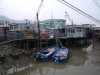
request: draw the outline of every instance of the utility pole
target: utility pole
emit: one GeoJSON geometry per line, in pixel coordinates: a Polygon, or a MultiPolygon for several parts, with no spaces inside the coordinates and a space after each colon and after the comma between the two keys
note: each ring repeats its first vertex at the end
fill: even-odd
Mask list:
{"type": "Polygon", "coordinates": [[[38,31],[38,49],[41,49],[41,43],[40,32],[40,27],[38,17],[38,11],[37,14],[36,13],[37,17],[38,31]]]}
{"type": "Polygon", "coordinates": [[[41,2],[39,6],[38,10],[36,14],[38,27],[38,49],[41,49],[41,43],[40,30],[39,19],[38,20],[39,13],[43,4],[42,5],[43,1],[44,0],[41,0],[41,2]]]}

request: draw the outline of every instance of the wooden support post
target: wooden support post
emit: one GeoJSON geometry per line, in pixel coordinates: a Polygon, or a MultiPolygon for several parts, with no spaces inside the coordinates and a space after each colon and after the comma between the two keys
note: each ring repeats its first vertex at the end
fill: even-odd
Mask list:
{"type": "Polygon", "coordinates": [[[23,42],[23,47],[25,52],[26,47],[25,49],[25,45],[24,41],[25,43],[25,39],[23,42]]]}
{"type": "Polygon", "coordinates": [[[12,41],[12,54],[14,51],[14,43],[12,41]]]}
{"type": "Polygon", "coordinates": [[[28,45],[29,47],[28,40],[29,39],[26,40],[27,44],[27,52],[28,50],[28,45]]]}

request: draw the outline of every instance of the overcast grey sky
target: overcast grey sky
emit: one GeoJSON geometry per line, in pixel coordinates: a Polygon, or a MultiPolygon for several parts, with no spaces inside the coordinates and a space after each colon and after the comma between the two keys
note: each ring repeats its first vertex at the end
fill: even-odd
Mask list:
{"type": "MultiPolygon", "coordinates": [[[[42,0],[0,0],[0,15],[3,15],[8,17],[9,18],[19,20],[25,19],[29,19],[34,21],[34,19],[36,15],[35,15],[39,5],[41,1],[42,0]]],[[[66,18],[65,17],[65,11],[68,12],[68,13],[75,23],[80,24],[87,24],[85,23],[96,24],[98,26],[100,26],[100,25],[83,16],[75,11],[66,6],[65,6],[56,0],[44,0],[43,5],[41,8],[39,15],[39,19],[42,20],[51,19],[51,16],[53,12],[53,18],[56,19],[65,19],[69,22],[67,23],[70,24],[69,20],[66,18]],[[52,10],[52,13],[51,12],[52,10]]],[[[100,7],[97,7],[93,1],[94,0],[65,0],[68,2],[78,8],[90,15],[99,20],[100,20],[100,7]]],[[[99,4],[100,4],[100,0],[97,0],[99,4]]]]}

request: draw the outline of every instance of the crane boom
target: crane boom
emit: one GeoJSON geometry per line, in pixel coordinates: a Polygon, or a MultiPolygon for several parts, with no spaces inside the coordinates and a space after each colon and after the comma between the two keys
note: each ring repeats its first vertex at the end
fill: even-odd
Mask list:
{"type": "Polygon", "coordinates": [[[68,18],[72,25],[73,25],[73,21],[66,11],[65,12],[67,18],[68,16],[68,18]]]}
{"type": "Polygon", "coordinates": [[[38,15],[40,11],[43,4],[43,0],[42,0],[38,8],[37,14],[38,12],[38,15]]]}

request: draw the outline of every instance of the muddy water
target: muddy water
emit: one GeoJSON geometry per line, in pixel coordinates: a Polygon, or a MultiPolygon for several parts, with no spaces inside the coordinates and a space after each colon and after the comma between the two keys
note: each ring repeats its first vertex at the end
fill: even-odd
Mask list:
{"type": "Polygon", "coordinates": [[[11,60],[10,64],[9,61],[7,64],[3,64],[2,63],[1,68],[4,68],[1,70],[1,74],[0,75],[100,75],[100,43],[96,42],[95,42],[93,47],[94,48],[88,51],[86,50],[89,48],[77,48],[79,47],[73,48],[69,48],[69,57],[66,63],[55,63],[50,60],[45,62],[38,61],[34,61],[34,60],[32,57],[31,59],[27,57],[23,56],[21,56],[21,58],[17,60],[11,60]],[[5,65],[9,65],[10,66],[9,69],[5,69],[4,67],[5,65]]]}

